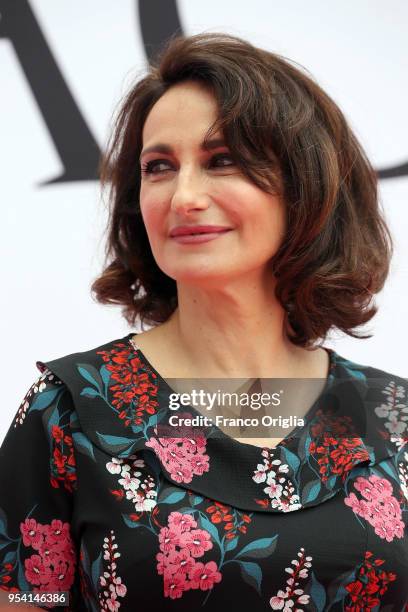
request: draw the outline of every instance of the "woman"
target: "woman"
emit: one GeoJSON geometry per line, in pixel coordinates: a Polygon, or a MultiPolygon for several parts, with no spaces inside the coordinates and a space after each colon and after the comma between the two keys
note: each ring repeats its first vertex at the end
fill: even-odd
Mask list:
{"type": "MultiPolygon", "coordinates": [[[[98,302],[121,304],[126,319],[132,327],[138,316],[153,329],[114,340],[93,349],[36,364],[42,374],[26,394],[3,444],[0,457],[2,590],[7,597],[18,589],[35,594],[68,592],[72,610],[198,609],[221,610],[228,601],[234,609],[271,610],[403,610],[408,600],[408,474],[406,380],[387,372],[352,362],[322,344],[333,327],[360,339],[356,329],[376,315],[371,299],[385,285],[393,244],[379,207],[375,173],[338,107],[309,76],[282,57],[225,34],[202,34],[172,39],[148,74],[133,86],[122,105],[102,168],[102,182],[111,184],[111,210],[106,270],[92,285],[98,302]],[[254,435],[250,426],[230,431],[227,423],[172,423],[170,403],[188,379],[218,380],[223,389],[253,391],[276,379],[296,379],[290,404],[300,420],[287,432],[267,424],[254,435]],[[305,380],[319,381],[307,394],[298,390],[305,380]]],[[[176,415],[199,419],[208,414],[208,405],[187,403],[176,415]]],[[[234,415],[255,414],[251,407],[234,415]]],[[[56,604],[35,600],[45,608],[56,604]]],[[[281,413],[274,405],[268,416],[281,413]]]]}

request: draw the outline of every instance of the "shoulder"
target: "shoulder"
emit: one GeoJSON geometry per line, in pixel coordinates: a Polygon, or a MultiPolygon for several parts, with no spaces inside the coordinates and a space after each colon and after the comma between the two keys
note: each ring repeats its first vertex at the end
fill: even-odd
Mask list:
{"type": "Polygon", "coordinates": [[[63,383],[69,397],[71,417],[71,427],[75,444],[83,450],[90,449],[94,445],[105,450],[104,441],[109,440],[114,444],[113,440],[125,446],[133,443],[133,430],[125,437],[131,427],[139,428],[140,412],[150,417],[148,410],[157,405],[157,377],[141,359],[129,341],[134,334],[129,334],[124,337],[112,340],[92,348],[64,355],[55,359],[36,362],[37,368],[44,373],[50,372],[63,383]]]}
{"type": "Polygon", "coordinates": [[[43,364],[39,365],[37,362],[37,366],[41,373],[30,386],[24,396],[19,406],[13,422],[14,428],[23,424],[29,414],[36,413],[42,414],[48,408],[56,404],[59,398],[67,392],[67,388],[62,380],[43,364]]]}
{"type": "Polygon", "coordinates": [[[72,353],[66,354],[59,357],[47,360],[37,360],[36,365],[40,372],[48,371],[69,386],[75,380],[75,376],[81,371],[82,366],[98,366],[103,363],[115,358],[123,357],[133,351],[131,340],[132,334],[127,334],[126,336],[108,341],[99,345],[72,353]]]}
{"type": "Polygon", "coordinates": [[[344,413],[350,416],[370,456],[371,466],[390,457],[397,457],[407,450],[408,446],[408,381],[403,377],[385,369],[348,359],[336,353],[335,357],[336,361],[335,378],[340,403],[344,413]]]}
{"type": "Polygon", "coordinates": [[[382,369],[373,365],[359,362],[344,357],[335,352],[334,357],[335,364],[338,368],[337,373],[339,382],[348,378],[353,381],[361,383],[360,387],[373,392],[378,391],[381,393],[376,397],[381,398],[390,394],[390,389],[395,389],[395,399],[406,399],[408,391],[408,379],[401,376],[388,370],[382,369]]]}

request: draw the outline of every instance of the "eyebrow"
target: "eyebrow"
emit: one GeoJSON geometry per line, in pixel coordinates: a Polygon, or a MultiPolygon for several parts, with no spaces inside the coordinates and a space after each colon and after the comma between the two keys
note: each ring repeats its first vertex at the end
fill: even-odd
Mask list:
{"type": "MultiPolygon", "coordinates": [[[[172,147],[170,145],[163,143],[157,143],[144,149],[143,149],[140,155],[140,160],[146,154],[151,152],[155,152],[167,154],[171,154],[174,152],[172,147]]],[[[226,146],[225,140],[222,138],[214,138],[205,142],[203,141],[200,145],[200,149],[203,151],[209,151],[222,146],[226,146]]]]}

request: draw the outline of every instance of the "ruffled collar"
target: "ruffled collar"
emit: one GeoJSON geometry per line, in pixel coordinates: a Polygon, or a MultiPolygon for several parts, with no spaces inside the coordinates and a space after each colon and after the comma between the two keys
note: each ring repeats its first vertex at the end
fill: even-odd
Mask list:
{"type": "MultiPolygon", "coordinates": [[[[290,512],[317,505],[333,497],[343,486],[352,468],[358,465],[372,465],[398,452],[375,409],[381,404],[384,388],[395,380],[399,384],[402,380],[383,371],[351,362],[329,348],[330,370],[323,392],[304,417],[305,425],[296,428],[274,448],[264,448],[236,441],[214,426],[210,435],[163,437],[158,435],[161,420],[168,415],[169,395],[173,390],[132,342],[133,333],[88,351],[76,353],[46,362],[36,361],[41,372],[46,367],[57,375],[68,387],[72,396],[78,420],[71,423],[76,450],[91,455],[93,445],[110,457],[127,458],[141,451],[152,466],[155,462],[170,483],[223,503],[248,511],[277,512],[290,512]]],[[[196,416],[201,414],[190,405],[183,412],[196,416]]]]}

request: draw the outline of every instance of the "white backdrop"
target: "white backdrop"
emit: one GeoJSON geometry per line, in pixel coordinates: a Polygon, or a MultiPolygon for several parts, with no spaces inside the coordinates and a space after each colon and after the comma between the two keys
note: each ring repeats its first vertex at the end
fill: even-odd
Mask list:
{"type": "MultiPolygon", "coordinates": [[[[62,173],[61,161],[11,40],[6,37],[0,39],[0,127],[1,131],[0,152],[2,217],[1,230],[1,269],[2,287],[1,348],[2,396],[0,420],[0,443],[27,389],[39,375],[34,361],[52,359],[74,352],[86,350],[132,332],[121,317],[119,307],[97,305],[92,301],[89,288],[102,265],[103,245],[102,234],[106,221],[96,180],[43,184],[62,173]]],[[[408,162],[407,93],[407,40],[408,4],[402,0],[375,1],[363,0],[322,1],[281,3],[268,0],[208,0],[204,3],[178,0],[177,6],[184,33],[223,31],[246,38],[253,43],[286,56],[305,66],[341,107],[378,170],[394,167],[408,162]]],[[[66,0],[30,0],[29,4],[72,95],[99,147],[103,149],[109,130],[112,112],[134,76],[144,69],[146,59],[137,3],[131,0],[82,0],[76,3],[66,0]]],[[[357,340],[336,333],[326,344],[352,360],[408,377],[406,307],[408,278],[407,247],[404,242],[408,232],[408,175],[380,180],[381,197],[396,245],[391,274],[383,292],[375,298],[380,312],[363,330],[375,334],[371,340],[357,340]]],[[[46,91],[52,102],[53,90],[46,91]]],[[[161,0],[161,7],[171,0],[161,0]]],[[[19,0],[13,5],[18,12],[19,0]]]]}

